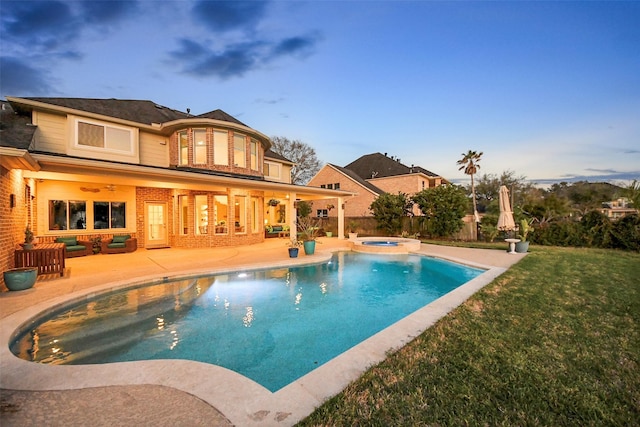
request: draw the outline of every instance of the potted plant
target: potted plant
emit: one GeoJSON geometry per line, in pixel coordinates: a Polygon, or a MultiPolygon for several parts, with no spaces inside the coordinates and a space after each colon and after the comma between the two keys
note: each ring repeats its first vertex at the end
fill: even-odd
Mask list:
{"type": "Polygon", "coordinates": [[[297,258],[299,252],[299,248],[303,243],[296,238],[292,237],[289,242],[288,245],[289,257],[292,258],[297,258]]]}
{"type": "Polygon", "coordinates": [[[354,221],[350,221],[348,225],[349,233],[348,231],[349,239],[350,240],[355,240],[357,237],[357,232],[356,232],[358,225],[358,223],[354,221]]]}
{"type": "Polygon", "coordinates": [[[315,220],[310,217],[299,217],[297,223],[297,227],[301,238],[303,242],[303,247],[306,255],[313,255],[315,252],[315,246],[316,242],[321,226],[321,219],[315,220]]]}
{"type": "Polygon", "coordinates": [[[528,234],[532,233],[534,230],[531,224],[531,222],[526,219],[521,219],[519,226],[519,230],[517,236],[521,241],[516,243],[515,248],[516,253],[526,253],[529,247],[528,234]]]}
{"type": "Polygon", "coordinates": [[[3,272],[3,277],[5,285],[10,291],[17,291],[29,289],[34,285],[37,279],[38,267],[24,267],[22,268],[14,268],[3,272]]]}
{"type": "Polygon", "coordinates": [[[30,226],[27,226],[24,232],[24,243],[22,244],[23,248],[28,250],[33,248],[34,235],[30,228],[30,226]]]}
{"type": "Polygon", "coordinates": [[[101,250],[101,245],[102,241],[101,236],[97,236],[97,237],[90,238],[90,240],[92,243],[92,248],[93,254],[98,254],[101,250]]]}
{"type": "Polygon", "coordinates": [[[273,206],[274,207],[280,204],[280,201],[277,199],[273,198],[269,200],[268,203],[269,206],[273,206]]]}

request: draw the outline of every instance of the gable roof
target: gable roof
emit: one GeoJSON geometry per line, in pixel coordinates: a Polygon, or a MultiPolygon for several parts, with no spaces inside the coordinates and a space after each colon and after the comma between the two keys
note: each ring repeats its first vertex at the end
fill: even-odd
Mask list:
{"type": "Polygon", "coordinates": [[[362,156],[358,159],[345,166],[345,168],[352,171],[364,180],[410,174],[413,173],[422,173],[431,177],[437,177],[440,176],[423,168],[418,166],[409,167],[403,164],[397,159],[391,158],[378,152],[362,156]]]}
{"type": "Polygon", "coordinates": [[[351,170],[329,163],[327,165],[334,168],[340,172],[347,176],[362,186],[366,188],[374,193],[379,195],[385,193],[385,191],[379,188],[367,181],[363,179],[351,170]]]}

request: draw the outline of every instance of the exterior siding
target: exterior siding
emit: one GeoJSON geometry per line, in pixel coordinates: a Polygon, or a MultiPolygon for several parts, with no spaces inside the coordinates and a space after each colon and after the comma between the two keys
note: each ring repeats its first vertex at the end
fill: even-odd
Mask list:
{"type": "Polygon", "coordinates": [[[145,132],[140,132],[139,139],[140,164],[144,165],[160,167],[169,167],[169,138],[166,137],[145,132]]]}
{"type": "Polygon", "coordinates": [[[35,145],[33,149],[46,152],[65,154],[68,140],[69,139],[67,127],[67,121],[66,116],[52,114],[34,111],[32,117],[32,123],[37,126],[35,137],[35,145]]]}

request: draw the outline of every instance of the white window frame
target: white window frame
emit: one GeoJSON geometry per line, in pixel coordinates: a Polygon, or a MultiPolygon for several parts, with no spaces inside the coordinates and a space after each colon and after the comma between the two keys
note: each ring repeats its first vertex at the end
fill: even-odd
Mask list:
{"type": "Polygon", "coordinates": [[[134,142],[134,133],[131,128],[89,120],[83,118],[83,119],[75,119],[75,136],[74,147],[78,149],[102,152],[121,153],[125,153],[131,155],[135,155],[134,142]],[[88,125],[99,126],[103,128],[103,135],[104,147],[98,147],[81,144],[79,141],[79,132],[80,122],[88,125]],[[124,150],[115,148],[109,148],[109,142],[107,137],[108,133],[108,129],[115,129],[113,130],[128,132],[129,136],[129,146],[128,150],[124,150]]]}
{"type": "Polygon", "coordinates": [[[266,161],[263,163],[267,166],[268,170],[264,175],[270,178],[275,179],[281,180],[282,178],[282,165],[278,163],[266,161]],[[277,175],[271,175],[272,169],[276,169],[277,175]]]}

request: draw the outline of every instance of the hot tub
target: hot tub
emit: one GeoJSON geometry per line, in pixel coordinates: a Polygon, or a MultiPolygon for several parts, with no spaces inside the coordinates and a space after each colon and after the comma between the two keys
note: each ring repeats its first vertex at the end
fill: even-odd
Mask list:
{"type": "Polygon", "coordinates": [[[363,237],[351,241],[351,249],[356,252],[388,254],[399,254],[412,252],[420,249],[421,242],[417,239],[390,237],[363,237]]]}

